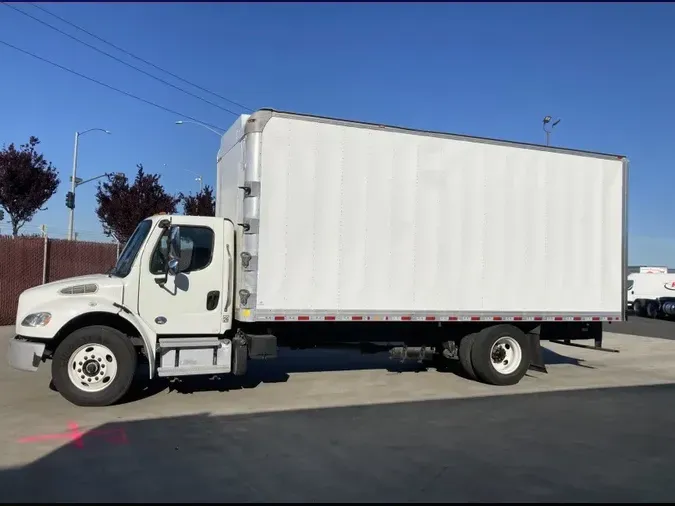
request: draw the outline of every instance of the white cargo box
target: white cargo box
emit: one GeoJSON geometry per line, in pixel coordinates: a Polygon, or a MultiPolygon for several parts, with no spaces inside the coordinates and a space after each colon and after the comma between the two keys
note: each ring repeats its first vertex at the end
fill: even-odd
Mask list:
{"type": "Polygon", "coordinates": [[[218,159],[217,214],[241,225],[237,245],[236,318],[242,320],[622,320],[626,303],[626,202],[628,162],[625,157],[430,132],[263,110],[250,116],[242,115],[223,137],[218,159]]]}

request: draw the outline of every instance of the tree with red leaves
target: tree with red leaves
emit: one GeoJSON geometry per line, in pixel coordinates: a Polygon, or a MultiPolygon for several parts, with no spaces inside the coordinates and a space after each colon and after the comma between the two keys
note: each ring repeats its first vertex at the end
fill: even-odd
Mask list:
{"type": "Polygon", "coordinates": [[[18,151],[13,143],[0,151],[0,207],[4,209],[9,217],[12,228],[13,236],[17,236],[19,231],[26,223],[30,221],[39,210],[46,210],[43,206],[56,192],[60,182],[56,168],[49,162],[36,149],[40,142],[37,137],[31,136],[27,144],[20,145],[18,151]]]}
{"type": "Polygon", "coordinates": [[[207,185],[194,196],[190,195],[180,194],[180,197],[183,202],[184,214],[192,216],[215,216],[215,198],[213,194],[213,189],[207,185]]]}
{"type": "Polygon", "coordinates": [[[138,224],[144,219],[162,212],[170,214],[175,213],[177,205],[181,199],[166,192],[161,184],[159,175],[145,173],[142,164],[137,164],[138,171],[132,186],[125,174],[109,175],[107,182],[99,183],[96,195],[98,206],[96,212],[106,235],[115,238],[121,243],[126,243],[138,224]]]}

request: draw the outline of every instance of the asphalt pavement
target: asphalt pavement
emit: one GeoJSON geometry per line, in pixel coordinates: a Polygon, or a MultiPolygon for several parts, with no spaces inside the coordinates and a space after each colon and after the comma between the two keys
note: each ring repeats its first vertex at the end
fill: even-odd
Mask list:
{"type": "Polygon", "coordinates": [[[644,318],[628,315],[627,321],[618,323],[605,323],[604,330],[608,332],[665,339],[675,339],[675,321],[668,320],[644,318]]]}
{"type": "Polygon", "coordinates": [[[6,343],[13,329],[0,327],[0,502],[423,502],[671,502],[675,497],[675,483],[670,474],[675,462],[675,404],[675,341],[609,333],[604,344],[621,352],[606,353],[545,342],[548,374],[530,372],[517,386],[495,387],[470,381],[454,373],[392,362],[385,357],[360,355],[342,351],[293,352],[270,362],[254,362],[247,377],[203,378],[168,384],[160,381],[137,385],[134,394],[116,406],[89,409],[74,407],[49,388],[49,366],[30,374],[12,370],[5,365],[6,343]]]}
{"type": "Polygon", "coordinates": [[[0,486],[2,501],[121,502],[497,502],[672,502],[675,498],[675,482],[671,477],[675,462],[675,403],[675,385],[578,391],[455,400],[418,402],[232,416],[200,414],[104,424],[84,434],[79,441],[68,444],[21,468],[0,471],[0,486]]]}

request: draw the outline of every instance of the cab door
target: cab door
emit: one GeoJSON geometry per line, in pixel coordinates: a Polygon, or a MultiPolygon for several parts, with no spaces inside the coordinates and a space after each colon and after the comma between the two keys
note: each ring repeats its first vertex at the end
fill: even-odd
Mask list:
{"type": "Polygon", "coordinates": [[[233,224],[221,218],[185,216],[171,216],[171,227],[165,229],[157,228],[152,235],[153,245],[144,249],[141,261],[141,273],[139,283],[138,312],[147,325],[160,335],[204,336],[221,334],[231,327],[230,318],[223,317],[231,311],[230,287],[232,282],[233,224]],[[168,245],[171,228],[179,226],[181,248],[177,275],[166,275],[166,260],[168,256],[168,245]]]}

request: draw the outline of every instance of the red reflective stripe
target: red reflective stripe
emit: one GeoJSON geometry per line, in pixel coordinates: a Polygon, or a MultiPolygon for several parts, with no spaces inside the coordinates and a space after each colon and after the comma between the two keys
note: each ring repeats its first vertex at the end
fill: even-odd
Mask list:
{"type": "MultiPolygon", "coordinates": [[[[454,321],[465,320],[476,321],[493,321],[497,322],[506,321],[569,321],[601,321],[605,320],[614,321],[620,321],[622,317],[578,316],[571,316],[567,317],[559,316],[530,316],[526,317],[520,316],[435,316],[427,315],[421,318],[425,321],[454,321]]],[[[353,321],[412,321],[413,317],[409,315],[398,316],[384,315],[357,315],[347,317],[353,321]]],[[[289,317],[283,315],[276,315],[272,318],[277,321],[293,320],[302,321],[311,321],[313,317],[306,315],[293,316],[289,317]]],[[[326,321],[334,321],[338,319],[335,315],[318,316],[326,321]]]]}

